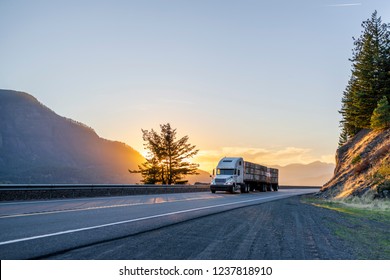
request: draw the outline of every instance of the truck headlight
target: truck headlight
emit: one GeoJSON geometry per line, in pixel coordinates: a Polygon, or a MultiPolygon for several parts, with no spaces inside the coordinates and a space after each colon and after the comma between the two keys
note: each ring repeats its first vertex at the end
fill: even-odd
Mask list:
{"type": "Polygon", "coordinates": [[[225,185],[233,185],[234,181],[234,179],[232,178],[231,178],[227,179],[227,181],[225,183],[225,185]]]}

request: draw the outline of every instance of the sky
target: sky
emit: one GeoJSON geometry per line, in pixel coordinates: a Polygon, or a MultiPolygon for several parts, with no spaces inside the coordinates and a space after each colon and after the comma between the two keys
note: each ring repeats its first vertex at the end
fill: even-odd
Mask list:
{"type": "Polygon", "coordinates": [[[282,165],[320,161],[333,163],[338,141],[341,98],[350,76],[353,41],[362,32],[361,23],[377,10],[383,22],[390,23],[390,1],[376,0],[298,0],[294,1],[282,0],[200,0],[56,1],[0,0],[0,88],[28,92],[58,114],[81,122],[93,128],[103,138],[124,142],[144,154],[141,128],[159,130],[159,124],[170,123],[177,131],[178,138],[189,135],[189,142],[200,150],[194,161],[199,163],[202,170],[210,171],[222,156],[242,156],[248,160],[269,165],[282,165]]]}

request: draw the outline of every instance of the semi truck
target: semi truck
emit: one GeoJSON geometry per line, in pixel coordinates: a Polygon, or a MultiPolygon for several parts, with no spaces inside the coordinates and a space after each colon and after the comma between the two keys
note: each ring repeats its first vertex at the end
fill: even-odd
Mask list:
{"type": "Polygon", "coordinates": [[[233,193],[247,193],[251,191],[259,191],[263,192],[270,191],[278,191],[279,187],[278,180],[278,169],[268,167],[258,164],[246,161],[241,157],[224,157],[219,162],[215,170],[213,170],[213,178],[209,188],[213,194],[217,191],[227,191],[233,193]]]}

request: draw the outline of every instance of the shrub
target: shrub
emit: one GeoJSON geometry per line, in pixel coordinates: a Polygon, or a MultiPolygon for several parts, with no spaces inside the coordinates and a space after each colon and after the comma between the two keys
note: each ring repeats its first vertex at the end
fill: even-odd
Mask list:
{"type": "Polygon", "coordinates": [[[379,168],[377,172],[382,178],[386,179],[390,179],[390,162],[386,161],[387,162],[383,162],[379,168]]]}
{"type": "Polygon", "coordinates": [[[377,129],[377,130],[386,128],[390,127],[390,106],[386,97],[387,96],[383,96],[383,98],[379,100],[377,106],[373,112],[372,116],[371,117],[371,128],[373,129],[377,129]]]}

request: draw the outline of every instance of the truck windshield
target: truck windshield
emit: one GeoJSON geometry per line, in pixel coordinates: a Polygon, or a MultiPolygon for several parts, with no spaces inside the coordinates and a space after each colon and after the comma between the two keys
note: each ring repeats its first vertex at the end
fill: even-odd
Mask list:
{"type": "Polygon", "coordinates": [[[234,175],[234,169],[219,169],[218,167],[217,171],[217,175],[234,175]]]}

